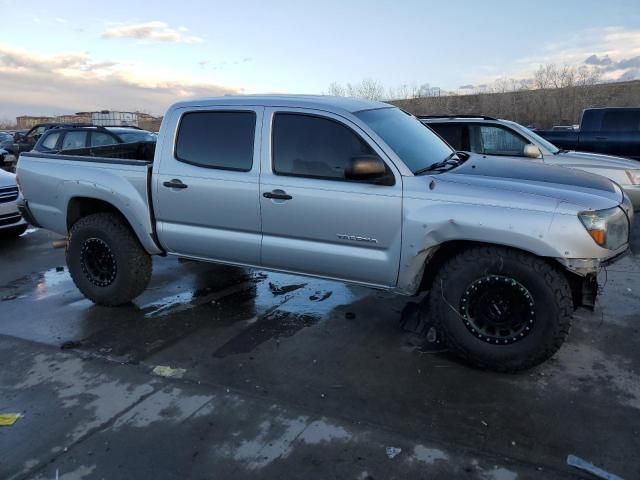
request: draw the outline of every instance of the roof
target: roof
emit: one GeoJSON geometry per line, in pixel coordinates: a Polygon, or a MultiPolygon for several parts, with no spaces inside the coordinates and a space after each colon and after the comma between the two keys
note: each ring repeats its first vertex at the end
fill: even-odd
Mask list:
{"type": "Polygon", "coordinates": [[[376,101],[365,100],[352,98],[317,95],[241,95],[237,96],[227,96],[221,97],[199,98],[178,102],[171,107],[176,108],[216,105],[242,106],[289,107],[295,107],[325,110],[339,110],[346,111],[351,113],[364,110],[393,107],[392,105],[376,101]]]}

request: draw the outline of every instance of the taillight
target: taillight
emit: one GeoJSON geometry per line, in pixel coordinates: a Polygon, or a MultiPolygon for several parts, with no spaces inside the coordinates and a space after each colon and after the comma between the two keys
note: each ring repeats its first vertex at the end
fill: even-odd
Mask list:
{"type": "Polygon", "coordinates": [[[15,178],[16,184],[20,193],[22,193],[21,188],[20,180],[18,175],[16,174],[15,178]]]}

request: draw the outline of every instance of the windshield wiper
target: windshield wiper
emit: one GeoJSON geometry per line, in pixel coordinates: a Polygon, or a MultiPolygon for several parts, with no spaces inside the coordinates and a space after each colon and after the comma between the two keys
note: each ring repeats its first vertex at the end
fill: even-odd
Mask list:
{"type": "Polygon", "coordinates": [[[567,153],[570,151],[566,149],[558,149],[555,153],[554,155],[560,154],[567,153]]]}
{"type": "Polygon", "coordinates": [[[417,170],[413,175],[419,175],[427,172],[434,171],[438,171],[447,170],[456,167],[465,161],[458,157],[458,152],[452,152],[449,156],[440,162],[436,162],[432,164],[427,167],[417,170]]]}

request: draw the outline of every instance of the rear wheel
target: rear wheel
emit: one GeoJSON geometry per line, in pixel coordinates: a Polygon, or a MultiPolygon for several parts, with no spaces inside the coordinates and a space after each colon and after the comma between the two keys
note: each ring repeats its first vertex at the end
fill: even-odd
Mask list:
{"type": "Polygon", "coordinates": [[[87,298],[100,305],[115,306],[127,303],[142,293],[150,280],[152,268],[151,258],[142,247],[133,233],[120,216],[112,213],[97,213],[81,218],[72,226],[66,256],[70,274],[77,287],[87,298]]]}
{"type": "Polygon", "coordinates": [[[561,346],[569,332],[573,307],[571,292],[567,279],[561,271],[540,258],[516,250],[499,247],[475,247],[460,253],[446,262],[436,276],[429,299],[429,309],[435,324],[441,332],[450,350],[479,367],[502,371],[515,371],[530,368],[550,358],[561,346]]]}

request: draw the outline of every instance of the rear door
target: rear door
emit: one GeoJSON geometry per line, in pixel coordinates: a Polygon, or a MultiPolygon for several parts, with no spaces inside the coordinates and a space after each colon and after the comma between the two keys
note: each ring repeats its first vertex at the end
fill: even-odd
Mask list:
{"type": "Polygon", "coordinates": [[[400,257],[402,209],[402,180],[397,170],[370,138],[354,124],[339,116],[310,110],[281,108],[265,110],[260,196],[263,234],[262,263],[265,267],[381,286],[392,286],[396,285],[400,257]],[[393,185],[382,185],[371,182],[346,180],[345,169],[351,157],[376,154],[385,161],[393,179],[393,185]]]}
{"type": "Polygon", "coordinates": [[[155,210],[160,242],[171,254],[239,264],[258,265],[260,260],[260,204],[258,199],[260,162],[260,127],[262,123],[263,107],[243,107],[236,108],[205,108],[193,110],[178,110],[176,122],[178,126],[175,141],[167,135],[160,148],[159,164],[155,173],[155,210]]]}

